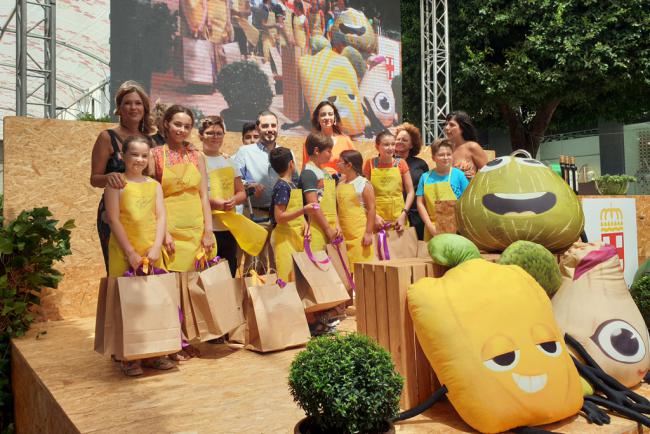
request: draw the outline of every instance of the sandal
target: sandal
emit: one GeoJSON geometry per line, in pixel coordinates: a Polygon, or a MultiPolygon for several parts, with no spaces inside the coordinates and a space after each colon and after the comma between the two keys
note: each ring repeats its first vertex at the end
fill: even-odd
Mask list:
{"type": "Polygon", "coordinates": [[[166,356],[151,358],[143,360],[142,366],[153,369],[158,370],[168,370],[174,368],[175,364],[166,356]]]}
{"type": "Polygon", "coordinates": [[[122,361],[120,364],[122,372],[127,376],[132,377],[139,376],[143,374],[143,372],[140,361],[136,360],[137,361],[122,361]]]}
{"type": "Polygon", "coordinates": [[[168,357],[172,360],[177,362],[186,361],[190,359],[191,357],[183,350],[180,351],[169,355],[168,357]]]}

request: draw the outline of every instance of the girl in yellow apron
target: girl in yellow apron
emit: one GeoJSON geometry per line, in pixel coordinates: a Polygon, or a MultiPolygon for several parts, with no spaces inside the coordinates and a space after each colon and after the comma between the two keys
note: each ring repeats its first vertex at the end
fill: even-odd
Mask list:
{"type": "Polygon", "coordinates": [[[374,259],[373,238],[375,215],[375,197],[372,185],[361,175],[363,160],[362,156],[358,151],[346,150],[341,153],[338,163],[338,170],[344,177],[344,181],[340,182],[337,188],[337,196],[338,214],[342,232],[344,238],[350,264],[349,270],[353,272],[355,263],[374,259]]]}
{"type": "MultiPolygon", "coordinates": [[[[121,190],[107,186],[104,195],[107,217],[112,232],[108,243],[109,259],[109,277],[120,277],[130,268],[137,270],[140,266],[147,265],[164,269],[161,256],[161,251],[166,229],[165,210],[162,191],[159,183],[143,175],[148,163],[151,144],[151,139],[147,137],[138,137],[130,136],[122,146],[126,184],[121,190]]],[[[175,365],[166,357],[144,359],[144,365],[156,369],[170,369],[175,365]]],[[[141,360],[122,361],[122,371],[129,376],[142,375],[141,360]]]]}
{"type": "Polygon", "coordinates": [[[204,252],[211,258],[216,254],[216,245],[212,225],[212,218],[207,189],[208,182],[203,155],[186,141],[190,134],[194,121],[192,112],[183,106],[173,105],[166,110],[163,121],[165,131],[166,145],[152,149],[154,177],[161,182],[167,214],[167,232],[164,243],[167,257],[166,266],[171,271],[185,272],[194,270],[196,257],[204,252]]]}
{"type": "Polygon", "coordinates": [[[389,131],[383,131],[377,135],[375,140],[378,157],[366,161],[363,172],[365,177],[369,179],[374,189],[376,209],[375,229],[380,230],[387,224],[393,225],[396,230],[401,231],[406,227],[408,210],[414,199],[414,189],[408,166],[405,160],[398,158],[394,158],[395,148],[395,137],[389,131]],[[402,192],[406,193],[405,197],[402,192]]]}
{"type": "Polygon", "coordinates": [[[308,156],[308,160],[300,176],[300,181],[305,203],[317,203],[321,206],[315,211],[310,219],[310,233],[311,239],[310,246],[312,251],[325,250],[325,246],[341,234],[337,216],[336,197],[336,184],[331,175],[323,170],[322,166],[331,159],[333,144],[332,138],[320,132],[313,132],[306,138],[305,147],[308,156]]]}
{"type": "Polygon", "coordinates": [[[286,282],[294,280],[292,253],[303,251],[303,245],[305,224],[304,215],[313,213],[316,204],[312,203],[303,206],[302,190],[293,183],[291,177],[295,169],[295,165],[290,149],[282,147],[277,147],[270,152],[269,157],[270,165],[278,174],[280,178],[276,183],[273,189],[271,203],[271,223],[274,228],[271,234],[271,243],[276,260],[276,276],[286,282]]]}
{"type": "Polygon", "coordinates": [[[418,211],[426,229],[425,234],[425,241],[427,241],[437,234],[435,222],[435,202],[441,200],[457,200],[469,184],[467,179],[462,171],[452,166],[452,158],[453,148],[451,143],[447,140],[438,140],[431,145],[432,156],[435,163],[435,168],[421,176],[416,193],[418,211]]]}
{"type": "Polygon", "coordinates": [[[259,255],[266,241],[268,234],[267,230],[244,216],[235,212],[235,206],[240,204],[247,200],[240,174],[234,162],[222,155],[221,150],[225,133],[225,127],[221,116],[209,116],[201,120],[199,128],[199,134],[202,141],[209,181],[208,188],[214,234],[217,241],[217,255],[228,260],[231,273],[234,278],[238,266],[237,255],[238,244],[244,251],[253,256],[259,255]]]}

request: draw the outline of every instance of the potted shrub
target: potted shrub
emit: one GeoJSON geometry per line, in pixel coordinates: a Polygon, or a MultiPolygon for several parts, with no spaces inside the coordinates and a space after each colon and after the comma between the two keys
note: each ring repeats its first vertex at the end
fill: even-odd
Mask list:
{"type": "Polygon", "coordinates": [[[297,423],[295,433],[309,434],[340,433],[394,433],[394,427],[391,421],[398,415],[403,379],[395,370],[393,362],[388,352],[368,337],[355,333],[322,336],[311,340],[304,351],[297,355],[291,365],[289,375],[289,388],[294,399],[305,412],[307,417],[297,423]]]}
{"type": "Polygon", "coordinates": [[[595,178],[596,188],[601,195],[625,195],[628,188],[629,182],[636,182],[637,180],[634,176],[624,175],[606,175],[608,174],[595,178]]]}
{"type": "Polygon", "coordinates": [[[229,131],[240,131],[244,123],[255,119],[258,113],[264,110],[268,110],[271,104],[273,96],[268,77],[256,63],[247,61],[234,62],[223,67],[218,74],[216,87],[223,96],[229,107],[221,111],[221,116],[224,120],[229,131]]]}

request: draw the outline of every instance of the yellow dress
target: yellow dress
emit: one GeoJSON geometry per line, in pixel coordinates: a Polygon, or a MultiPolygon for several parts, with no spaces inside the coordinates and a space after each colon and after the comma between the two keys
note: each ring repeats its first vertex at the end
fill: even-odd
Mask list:
{"type": "MultiPolygon", "coordinates": [[[[158,183],[154,181],[146,182],[128,182],[120,193],[119,206],[120,210],[119,218],[126,232],[128,240],[138,254],[144,257],[155,241],[156,231],[156,192],[158,183]]],[[[121,277],[130,267],[128,259],[112,233],[108,243],[109,253],[109,277],[121,277]]],[[[161,258],[153,266],[157,268],[164,268],[161,258]]]]}
{"type": "MultiPolygon", "coordinates": [[[[303,235],[305,219],[301,216],[285,223],[278,223],[273,230],[271,236],[271,242],[275,255],[277,277],[287,282],[295,279],[293,272],[293,264],[292,253],[296,252],[300,252],[304,250],[303,243],[304,239],[303,235]]],[[[290,198],[286,210],[288,213],[303,208],[302,189],[291,189],[290,198]]],[[[274,212],[273,208],[270,212],[274,212]]]]}
{"type": "MultiPolygon", "coordinates": [[[[195,165],[189,161],[168,166],[166,164],[169,146],[165,145],[163,151],[162,187],[167,215],[167,229],[174,241],[176,251],[171,255],[167,255],[166,262],[168,270],[180,272],[193,271],[195,258],[202,253],[203,249],[201,242],[205,227],[202,204],[200,194],[201,174],[195,165]]],[[[213,257],[216,253],[216,240],[214,252],[208,252],[208,257],[213,257]]]]}
{"type": "Polygon", "coordinates": [[[366,211],[359,198],[354,186],[350,183],[340,183],[336,192],[340,225],[344,238],[351,270],[353,270],[354,264],[358,262],[368,261],[375,259],[374,249],[372,244],[369,246],[363,246],[362,241],[365,233],[367,221],[366,211]]]}

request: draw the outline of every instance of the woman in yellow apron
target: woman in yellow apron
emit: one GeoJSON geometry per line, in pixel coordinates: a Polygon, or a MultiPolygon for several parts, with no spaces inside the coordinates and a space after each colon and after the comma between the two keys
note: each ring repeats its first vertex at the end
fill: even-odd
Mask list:
{"type": "Polygon", "coordinates": [[[452,158],[453,148],[451,143],[447,140],[437,140],[431,147],[432,156],[435,163],[435,168],[421,176],[416,193],[418,211],[426,229],[425,234],[425,241],[427,241],[437,234],[435,222],[435,205],[436,201],[445,200],[457,200],[466,188],[468,184],[467,179],[462,171],[456,168],[452,167],[452,158]]]}
{"type": "Polygon", "coordinates": [[[270,166],[277,172],[280,178],[276,183],[273,189],[271,203],[271,223],[274,228],[271,234],[271,243],[276,259],[276,270],[278,278],[286,282],[294,280],[292,253],[303,251],[303,246],[305,223],[303,216],[307,213],[312,215],[316,204],[308,204],[303,206],[302,190],[293,183],[291,177],[295,169],[295,165],[291,151],[287,148],[277,147],[269,153],[270,166]]]}
{"type": "Polygon", "coordinates": [[[395,137],[389,131],[383,131],[376,136],[375,141],[379,156],[365,162],[363,173],[365,177],[369,179],[374,189],[376,209],[375,230],[381,230],[385,224],[392,224],[396,230],[401,231],[406,227],[408,210],[414,199],[414,189],[408,166],[405,160],[393,157],[395,152],[395,137]],[[406,193],[405,197],[402,192],[406,193]]]}
{"type": "Polygon", "coordinates": [[[268,234],[266,229],[244,216],[235,212],[235,206],[240,204],[247,200],[240,174],[232,160],[222,155],[221,150],[225,133],[225,126],[220,116],[209,116],[201,120],[199,128],[199,134],[202,141],[209,181],[208,188],[214,234],[217,241],[217,255],[228,260],[232,277],[235,277],[238,264],[237,259],[238,244],[244,251],[253,256],[259,255],[266,241],[268,234]]]}
{"type": "MultiPolygon", "coordinates": [[[[123,158],[125,165],[125,177],[126,185],[120,189],[107,186],[104,195],[107,217],[111,232],[108,244],[109,260],[109,277],[122,277],[129,268],[136,270],[140,267],[146,268],[150,265],[159,268],[163,268],[161,251],[166,229],[162,189],[159,183],[142,175],[148,163],[151,140],[147,137],[138,137],[130,136],[122,145],[123,158]]],[[[156,369],[170,369],[175,365],[166,357],[144,359],[144,366],[156,369]]],[[[142,375],[141,360],[122,361],[122,370],[128,376],[142,375]]]]}
{"type": "Polygon", "coordinates": [[[181,272],[194,270],[196,257],[204,252],[211,258],[216,254],[216,245],[212,225],[212,221],[207,189],[207,178],[204,157],[186,141],[190,134],[194,121],[192,112],[183,106],[173,105],[166,110],[163,120],[165,131],[166,145],[152,149],[154,177],[161,182],[167,214],[167,232],[164,243],[167,256],[166,266],[168,270],[181,272]]]}
{"type": "Polygon", "coordinates": [[[305,203],[318,203],[320,206],[310,219],[311,251],[325,250],[325,246],[341,234],[340,228],[337,217],[336,196],[336,187],[335,180],[321,167],[331,159],[333,144],[332,138],[320,132],[313,132],[307,138],[305,144],[308,160],[300,176],[300,180],[305,203]]]}
{"type": "Polygon", "coordinates": [[[355,263],[374,259],[373,238],[375,215],[375,199],[373,187],[361,174],[363,161],[362,155],[358,151],[346,150],[341,153],[338,163],[338,170],[344,177],[344,181],[340,182],[337,188],[337,196],[338,214],[350,264],[349,270],[353,272],[355,263]]]}

